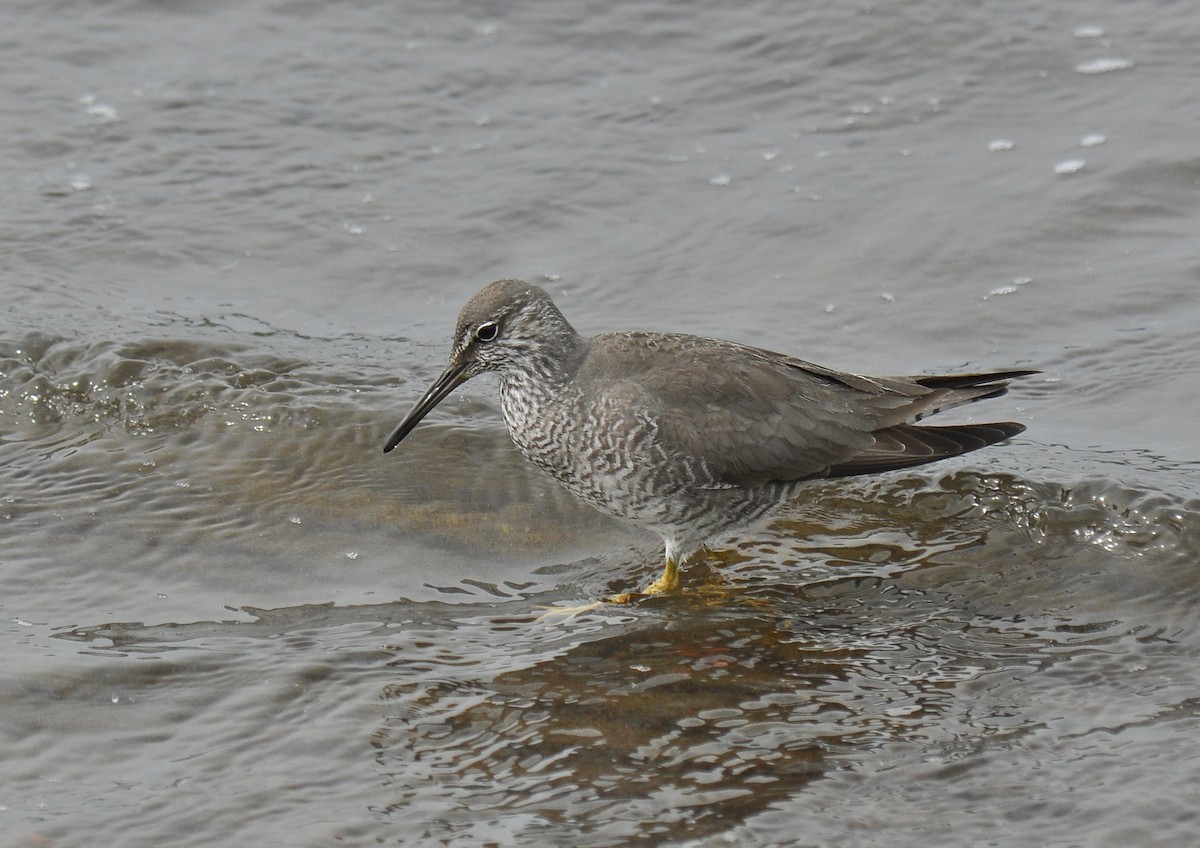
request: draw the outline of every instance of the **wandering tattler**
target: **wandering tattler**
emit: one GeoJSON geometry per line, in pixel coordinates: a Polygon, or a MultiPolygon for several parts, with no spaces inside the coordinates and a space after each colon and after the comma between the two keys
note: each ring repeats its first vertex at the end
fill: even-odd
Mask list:
{"type": "Polygon", "coordinates": [[[623,331],[584,338],[575,331],[541,287],[512,279],[489,284],[469,301],[459,314],[448,365],[388,438],[383,449],[389,453],[451,391],[470,378],[490,370],[499,374],[502,410],[512,439],[523,454],[581,499],[608,514],[657,532],[665,542],[666,564],[662,575],[643,592],[651,595],[680,587],[678,566],[712,539],[758,520],[789,500],[807,481],[875,473],[915,466],[976,450],[1023,432],[1024,425],[1010,422],[918,427],[915,422],[946,409],[1007,393],[1007,380],[1038,372],[1027,370],[912,377],[869,377],[839,372],[785,355],[732,342],[683,334],[623,331]]]}

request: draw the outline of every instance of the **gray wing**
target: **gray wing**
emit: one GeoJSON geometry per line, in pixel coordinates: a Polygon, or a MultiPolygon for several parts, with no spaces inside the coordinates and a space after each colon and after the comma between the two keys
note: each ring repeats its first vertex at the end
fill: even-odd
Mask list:
{"type": "Polygon", "coordinates": [[[632,379],[608,384],[629,406],[656,423],[658,447],[666,454],[689,456],[710,485],[720,487],[752,487],[777,482],[869,473],[921,464],[983,447],[1021,431],[1022,426],[1009,423],[947,427],[913,426],[917,420],[946,408],[1005,393],[1004,379],[1030,372],[1017,372],[908,378],[871,378],[838,372],[765,350],[700,337],[662,334],[614,334],[604,337],[612,361],[623,361],[622,376],[637,375],[632,379]]]}

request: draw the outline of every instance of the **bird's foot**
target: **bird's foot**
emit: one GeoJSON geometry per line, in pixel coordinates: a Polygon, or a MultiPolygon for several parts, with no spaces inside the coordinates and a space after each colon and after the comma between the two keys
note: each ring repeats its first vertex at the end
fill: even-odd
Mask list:
{"type": "Polygon", "coordinates": [[[668,560],[665,565],[663,574],[643,590],[639,592],[628,592],[610,596],[606,602],[616,604],[627,604],[642,598],[680,590],[681,584],[678,567],[674,561],[668,560]]]}
{"type": "Polygon", "coordinates": [[[677,565],[673,561],[668,561],[661,576],[641,591],[619,593],[602,600],[580,605],[547,608],[537,619],[537,621],[572,618],[578,615],[596,610],[608,605],[626,605],[645,598],[680,590],[681,582],[677,565]]]}

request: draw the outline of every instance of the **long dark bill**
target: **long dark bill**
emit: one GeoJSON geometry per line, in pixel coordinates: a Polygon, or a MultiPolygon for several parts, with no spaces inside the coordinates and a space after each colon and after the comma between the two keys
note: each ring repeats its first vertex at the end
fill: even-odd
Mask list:
{"type": "Polygon", "coordinates": [[[452,364],[435,380],[411,411],[389,436],[384,445],[383,453],[389,452],[412,431],[427,414],[459,385],[468,378],[465,365],[452,364]]]}

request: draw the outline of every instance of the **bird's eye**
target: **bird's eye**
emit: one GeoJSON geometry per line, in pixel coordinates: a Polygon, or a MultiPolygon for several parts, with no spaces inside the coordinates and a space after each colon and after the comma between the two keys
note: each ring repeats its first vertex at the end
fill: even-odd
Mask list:
{"type": "Polygon", "coordinates": [[[475,335],[478,340],[482,342],[491,342],[498,336],[498,324],[492,320],[481,324],[477,327],[475,335]]]}

